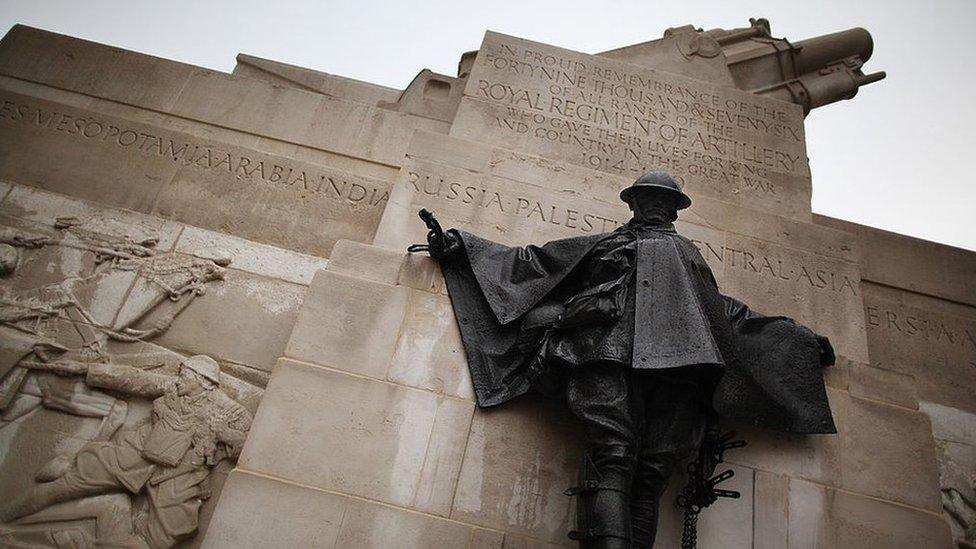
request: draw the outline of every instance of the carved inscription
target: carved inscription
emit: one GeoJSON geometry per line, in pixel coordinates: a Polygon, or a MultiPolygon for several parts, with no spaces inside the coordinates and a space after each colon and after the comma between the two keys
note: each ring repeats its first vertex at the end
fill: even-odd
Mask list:
{"type": "Polygon", "coordinates": [[[25,130],[37,129],[57,133],[82,142],[112,147],[119,154],[169,160],[182,167],[209,171],[245,182],[253,182],[322,196],[347,203],[382,209],[389,197],[388,190],[371,185],[363,180],[351,180],[336,173],[320,173],[292,165],[284,158],[236,152],[225,146],[194,140],[188,135],[154,128],[153,133],[124,121],[77,109],[64,108],[53,103],[42,103],[19,97],[15,99],[4,99],[0,105],[0,125],[25,130]]]}
{"type": "Polygon", "coordinates": [[[535,149],[550,151],[555,148],[565,152],[567,160],[595,169],[630,176],[652,169],[664,169],[679,177],[735,189],[775,195],[778,191],[773,172],[801,177],[808,177],[801,114],[787,106],[681,77],[496,34],[489,33],[480,51],[466,91],[467,96],[496,106],[487,122],[500,131],[525,139],[535,149]]]}
{"type": "Polygon", "coordinates": [[[700,240],[692,239],[705,259],[714,265],[716,261],[726,268],[726,272],[743,271],[754,275],[795,284],[806,285],[818,289],[858,297],[857,281],[841,273],[837,273],[825,268],[812,266],[795,259],[785,259],[767,256],[750,249],[719,245],[700,240]]]}
{"type": "Polygon", "coordinates": [[[964,360],[971,366],[976,367],[976,324],[939,316],[933,313],[912,308],[897,309],[883,304],[874,305],[866,304],[865,308],[867,327],[869,331],[884,331],[889,337],[904,338],[920,342],[923,344],[963,353],[964,360]]]}
{"type": "MultiPolygon", "coordinates": [[[[520,194],[510,193],[499,186],[486,185],[481,180],[456,178],[416,166],[406,171],[406,181],[411,191],[426,200],[434,199],[467,207],[473,210],[484,210],[493,214],[523,219],[548,226],[580,233],[596,233],[609,232],[626,223],[629,218],[623,215],[613,216],[595,212],[585,207],[547,200],[539,195],[527,193],[520,194]]],[[[728,246],[692,239],[706,260],[715,267],[730,272],[740,271],[752,276],[764,277],[788,284],[796,284],[847,296],[859,296],[858,281],[842,273],[805,263],[796,257],[782,258],[769,256],[755,250],[728,246]]]]}
{"type": "Polygon", "coordinates": [[[614,219],[595,213],[586,211],[582,208],[576,209],[525,196],[507,196],[498,190],[479,185],[455,181],[433,174],[412,170],[407,172],[407,180],[413,191],[426,196],[496,212],[505,215],[556,225],[586,233],[599,233],[611,231],[626,222],[614,219]]]}

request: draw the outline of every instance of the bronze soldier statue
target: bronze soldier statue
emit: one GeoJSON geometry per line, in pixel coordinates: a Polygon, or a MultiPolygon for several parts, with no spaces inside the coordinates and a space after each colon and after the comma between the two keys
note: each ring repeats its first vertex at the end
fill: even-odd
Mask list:
{"type": "Polygon", "coordinates": [[[714,487],[731,473],[709,478],[723,450],[736,445],[714,436],[717,417],[794,433],[835,433],[821,371],[835,360],[829,341],[786,317],[765,317],[719,292],[713,274],[694,244],[674,230],[677,213],[692,203],[673,178],[664,172],[648,172],[619,194],[633,212],[633,220],[612,232],[551,241],[542,246],[509,247],[454,229],[443,232],[430,212],[420,212],[430,228],[427,245],[411,247],[428,251],[441,265],[462,336],[479,407],[497,406],[532,389],[562,396],[585,430],[579,485],[566,491],[577,496],[577,527],[569,536],[585,548],[604,549],[654,546],[660,497],[676,464],[698,452],[699,459],[689,471],[693,481],[682,495],[687,520],[719,495],[738,496],[714,487]]]}

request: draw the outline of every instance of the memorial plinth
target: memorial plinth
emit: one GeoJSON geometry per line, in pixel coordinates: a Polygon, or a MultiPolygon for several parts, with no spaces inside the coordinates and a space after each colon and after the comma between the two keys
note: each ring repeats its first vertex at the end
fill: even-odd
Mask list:
{"type": "MultiPolygon", "coordinates": [[[[859,71],[871,53],[870,35],[858,29],[806,42],[805,49],[771,37],[762,19],[744,29],[700,31],[688,26],[670,29],[662,39],[593,56],[488,31],[479,50],[462,56],[457,77],[423,71],[402,91],[244,55],[229,75],[17,25],[0,42],[0,236],[3,245],[0,318],[0,494],[24,493],[51,472],[57,459],[155,420],[149,398],[85,386],[84,376],[50,374],[51,363],[128,367],[173,378],[187,355],[208,354],[221,365],[219,390],[254,415],[241,449],[207,465],[200,509],[175,522],[181,547],[403,547],[516,548],[569,546],[574,504],[563,492],[576,476],[578,428],[558,404],[527,396],[493,410],[477,410],[456,320],[436,263],[404,250],[427,233],[415,212],[427,207],[444,223],[513,246],[612,230],[631,217],[617,193],[647,169],[666,169],[682,181],[695,203],[679,217],[678,231],[695,241],[724,293],[743,299],[760,313],[789,315],[832,339],[839,362],[825,373],[838,435],[790,436],[733,425],[751,444],[728,455],[742,499],[721,501],[701,515],[699,547],[951,547],[970,527],[942,510],[955,495],[976,502],[976,254],[812,214],[803,120],[812,109],[853,96],[859,86],[879,78],[859,71]]],[[[145,489],[117,489],[56,505],[0,527],[0,545],[64,546],[142,540],[158,500],[145,489]]],[[[679,477],[665,495],[657,546],[680,545],[679,477]]]]}

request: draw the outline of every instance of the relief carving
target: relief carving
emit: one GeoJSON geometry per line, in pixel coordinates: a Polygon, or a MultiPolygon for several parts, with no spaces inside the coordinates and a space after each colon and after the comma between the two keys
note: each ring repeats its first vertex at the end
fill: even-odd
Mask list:
{"type": "MultiPolygon", "coordinates": [[[[957,537],[955,541],[959,549],[976,549],[976,502],[967,497],[955,488],[942,488],[942,495],[943,509],[960,528],[963,532],[963,537],[957,537]]],[[[976,476],[970,478],[972,489],[976,489],[976,476]]]]}
{"type": "MultiPolygon", "coordinates": [[[[160,231],[150,224],[135,223],[112,215],[93,214],[85,217],[58,217],[49,235],[9,228],[0,229],[0,368],[0,441],[8,444],[25,435],[30,443],[57,436],[52,430],[31,431],[32,418],[58,422],[57,417],[82,418],[95,425],[86,436],[75,432],[57,442],[76,440],[70,451],[52,452],[26,485],[22,482],[0,506],[0,545],[18,547],[171,547],[198,529],[200,508],[211,495],[212,469],[224,460],[236,460],[247,434],[262,388],[222,370],[215,359],[201,354],[187,357],[148,341],[166,332],[193,300],[207,291],[207,285],[222,280],[228,259],[206,259],[155,250],[160,231]],[[21,268],[39,270],[62,273],[59,281],[33,287],[31,275],[18,276],[21,268]]],[[[13,483],[3,469],[14,465],[5,461],[0,462],[0,482],[13,483]]]]}

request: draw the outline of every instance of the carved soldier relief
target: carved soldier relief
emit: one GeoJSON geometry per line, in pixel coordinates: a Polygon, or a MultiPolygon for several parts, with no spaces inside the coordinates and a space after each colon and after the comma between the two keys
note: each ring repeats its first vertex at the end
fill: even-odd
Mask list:
{"type": "Polygon", "coordinates": [[[3,227],[0,231],[0,346],[0,441],[10,448],[0,469],[7,496],[0,506],[0,545],[19,547],[170,547],[198,530],[200,509],[210,497],[213,470],[237,459],[263,389],[222,371],[216,360],[204,355],[187,356],[151,342],[180,320],[180,314],[212,285],[221,283],[229,259],[208,259],[157,251],[158,227],[100,211],[84,217],[58,217],[53,227],[3,227]]]}

